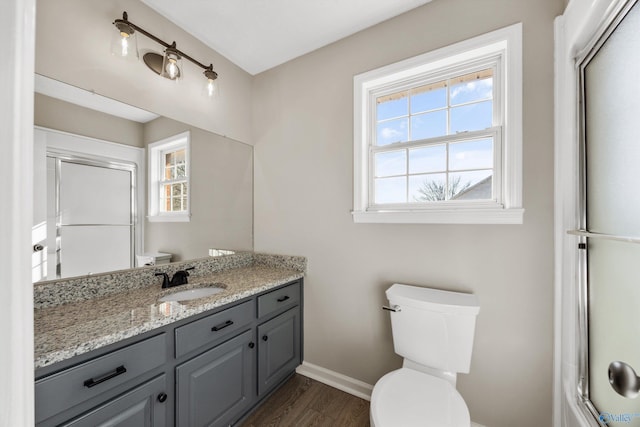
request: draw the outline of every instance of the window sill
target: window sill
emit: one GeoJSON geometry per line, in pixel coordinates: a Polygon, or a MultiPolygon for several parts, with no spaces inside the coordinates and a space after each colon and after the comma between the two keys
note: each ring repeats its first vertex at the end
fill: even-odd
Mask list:
{"type": "Polygon", "coordinates": [[[523,224],[523,219],[524,209],[520,208],[502,209],[504,208],[494,208],[490,209],[443,209],[424,211],[352,211],[354,223],[386,223],[409,224],[523,224]]]}
{"type": "Polygon", "coordinates": [[[147,216],[148,222],[190,222],[191,214],[181,214],[177,215],[161,215],[147,216]]]}

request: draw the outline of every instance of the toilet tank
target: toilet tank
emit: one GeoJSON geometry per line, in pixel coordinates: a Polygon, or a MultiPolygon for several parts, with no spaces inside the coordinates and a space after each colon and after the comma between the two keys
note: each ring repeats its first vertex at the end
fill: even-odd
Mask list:
{"type": "Polygon", "coordinates": [[[394,284],[386,292],[390,305],[397,310],[391,313],[394,347],[396,353],[404,358],[424,366],[448,372],[469,373],[474,337],[476,318],[479,311],[479,304],[475,295],[400,284],[394,284]]]}

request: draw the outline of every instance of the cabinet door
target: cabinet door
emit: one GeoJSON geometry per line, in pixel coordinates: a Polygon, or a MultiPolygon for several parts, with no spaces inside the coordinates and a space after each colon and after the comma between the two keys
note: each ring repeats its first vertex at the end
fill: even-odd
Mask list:
{"type": "Polygon", "coordinates": [[[166,426],[167,398],[166,376],[162,375],[151,381],[134,389],[115,399],[63,425],[65,427],[162,427],[166,426]]]}
{"type": "Polygon", "coordinates": [[[242,334],[192,359],[176,368],[177,396],[176,405],[176,415],[177,425],[181,427],[226,426],[237,420],[252,403],[255,393],[254,377],[255,351],[252,331],[247,331],[242,334]]]}
{"type": "Polygon", "coordinates": [[[260,396],[268,391],[293,371],[300,363],[300,307],[295,307],[269,321],[264,323],[258,327],[259,346],[258,353],[258,392],[260,396]]]}

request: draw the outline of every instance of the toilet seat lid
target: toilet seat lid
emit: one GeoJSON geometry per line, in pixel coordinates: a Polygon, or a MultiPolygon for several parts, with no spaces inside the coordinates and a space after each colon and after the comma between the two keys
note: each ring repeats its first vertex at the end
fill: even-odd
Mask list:
{"type": "Polygon", "coordinates": [[[468,409],[462,397],[451,383],[443,379],[407,368],[403,368],[384,375],[376,384],[371,397],[371,415],[376,427],[396,426],[409,427],[415,426],[426,427],[470,427],[470,418],[468,409]]]}

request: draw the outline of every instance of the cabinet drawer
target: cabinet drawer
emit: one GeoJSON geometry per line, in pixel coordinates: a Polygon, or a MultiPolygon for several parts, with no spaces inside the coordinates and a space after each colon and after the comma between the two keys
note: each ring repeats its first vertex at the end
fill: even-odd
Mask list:
{"type": "Polygon", "coordinates": [[[297,282],[287,286],[268,293],[259,297],[258,298],[258,317],[263,317],[284,308],[299,304],[300,296],[300,286],[299,282],[297,282]]]}
{"type": "Polygon", "coordinates": [[[167,412],[166,408],[168,404],[166,395],[167,389],[166,375],[163,375],[149,382],[142,385],[77,418],[61,426],[64,427],[84,427],[109,426],[163,427],[167,425],[167,412]],[[165,398],[158,398],[164,394],[165,398]]]}
{"type": "Polygon", "coordinates": [[[181,327],[176,328],[175,332],[176,348],[176,359],[192,351],[204,346],[211,346],[218,342],[230,337],[236,332],[252,322],[254,310],[254,302],[252,300],[211,315],[181,327]]]}
{"type": "Polygon", "coordinates": [[[126,347],[50,376],[39,380],[35,384],[36,422],[39,422],[83,402],[98,396],[110,397],[106,392],[116,387],[126,383],[166,363],[166,338],[165,333],[126,347]]]}

